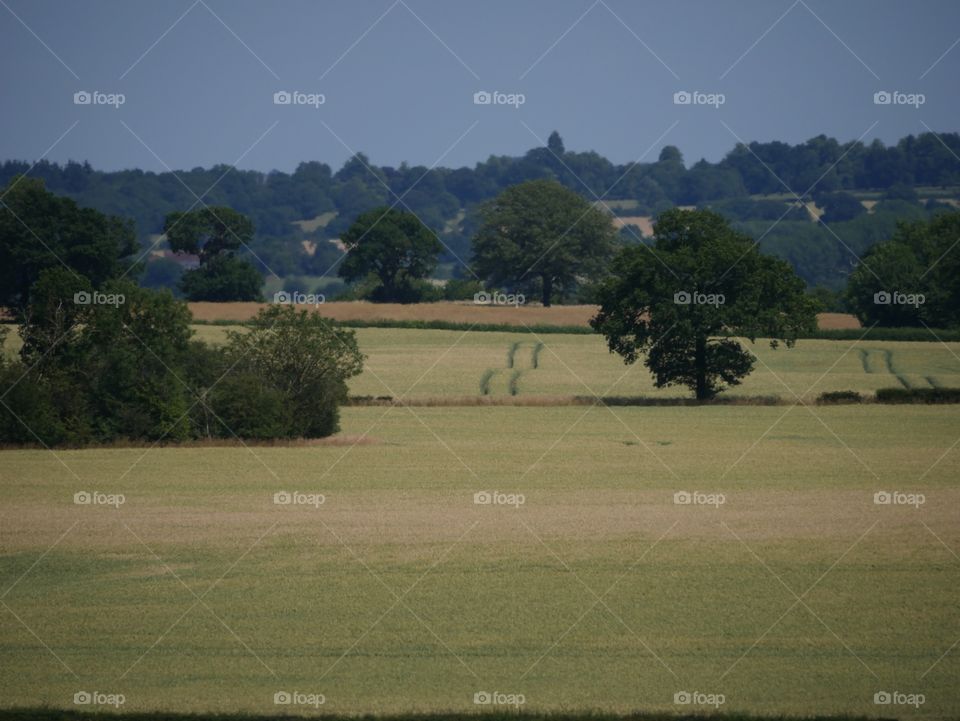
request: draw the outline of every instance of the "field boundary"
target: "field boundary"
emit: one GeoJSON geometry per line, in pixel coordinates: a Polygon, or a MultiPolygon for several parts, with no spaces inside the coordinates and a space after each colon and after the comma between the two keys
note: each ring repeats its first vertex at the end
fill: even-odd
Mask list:
{"type": "MultiPolygon", "coordinates": [[[[875,717],[843,715],[818,715],[814,717],[775,715],[760,715],[732,712],[709,713],[699,712],[682,713],[665,711],[655,712],[638,711],[619,714],[587,710],[579,712],[538,712],[512,709],[502,710],[479,706],[482,711],[468,712],[463,711],[401,714],[319,714],[302,715],[280,714],[214,713],[189,714],[160,712],[133,712],[58,710],[49,708],[27,709],[0,709],[0,721],[300,721],[307,718],[317,718],[329,721],[479,721],[522,721],[702,721],[707,718],[723,721],[801,721],[814,718],[818,721],[876,721],[875,717]]],[[[896,717],[884,716],[889,721],[895,721],[896,717]]]]}
{"type": "MultiPolygon", "coordinates": [[[[519,325],[500,323],[475,323],[433,320],[425,321],[380,319],[364,320],[339,320],[328,319],[335,327],[350,328],[379,328],[464,331],[547,334],[590,335],[597,333],[589,326],[569,325],[519,325]]],[[[868,329],[820,329],[799,334],[797,338],[803,340],[884,341],[923,342],[960,342],[960,329],[934,329],[902,327],[892,328],[873,327],[868,329]]],[[[249,326],[252,322],[239,320],[207,320],[193,318],[191,325],[234,326],[249,326]]],[[[732,333],[722,337],[743,337],[732,333]]],[[[757,338],[758,342],[766,339],[757,338]]]]}

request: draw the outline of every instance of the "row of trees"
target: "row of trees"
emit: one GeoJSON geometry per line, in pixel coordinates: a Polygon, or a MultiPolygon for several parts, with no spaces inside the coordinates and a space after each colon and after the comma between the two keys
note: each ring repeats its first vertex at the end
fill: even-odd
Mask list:
{"type": "MultiPolygon", "coordinates": [[[[480,208],[481,224],[473,243],[471,270],[491,288],[501,288],[540,298],[543,305],[549,306],[557,295],[597,301],[597,286],[617,270],[611,259],[624,240],[614,232],[610,216],[554,181],[530,181],[510,188],[480,208]]],[[[865,323],[886,326],[914,326],[925,323],[934,327],[953,327],[960,324],[960,254],[951,253],[960,238],[960,213],[942,212],[925,221],[899,222],[891,218],[889,239],[876,238],[862,250],[867,255],[852,267],[849,285],[838,301],[865,323]],[[920,303],[901,303],[901,296],[923,297],[920,303]],[[881,302],[889,294],[890,303],[881,302]]],[[[373,275],[368,296],[375,300],[408,302],[422,299],[427,287],[423,280],[434,269],[440,246],[432,233],[413,214],[384,206],[361,216],[344,237],[350,251],[339,272],[346,280],[357,281],[373,275]]],[[[658,216],[653,239],[636,246],[645,250],[661,247],[665,234],[678,217],[674,209],[658,216]]],[[[704,212],[689,217],[706,218],[743,238],[750,238],[722,215],[704,212]]],[[[651,279],[635,278],[637,286],[648,290],[657,286],[651,279]]],[[[763,250],[763,245],[751,240],[749,244],[763,250]]],[[[773,262],[773,255],[762,256],[773,262]]]]}
{"type": "MultiPolygon", "coordinates": [[[[778,178],[800,195],[921,185],[956,186],[960,181],[955,155],[960,153],[960,137],[956,133],[911,135],[894,145],[845,143],[821,135],[798,145],[776,142],[739,145],[715,164],[701,160],[688,168],[678,148],[666,146],[655,161],[617,165],[593,152],[569,152],[557,132],[545,144],[519,157],[493,156],[471,168],[380,167],[359,153],[337,170],[319,161],[301,163],[293,173],[244,171],[224,166],[160,173],[131,170],[108,172],[94,170],[89,164],[9,161],[0,165],[0,186],[23,172],[46,181],[48,189],[108,214],[134,219],[138,242],[144,244],[163,231],[168,215],[194,206],[199,196],[210,206],[233,208],[251,220],[257,229],[248,246],[256,256],[255,267],[283,276],[333,274],[339,251],[328,240],[341,237],[359,215],[404,197],[400,209],[412,211],[444,241],[443,262],[468,257],[480,221],[478,207],[510,187],[529,180],[552,179],[591,201],[602,195],[623,215],[652,215],[677,205],[710,206],[727,215],[727,207],[745,223],[767,220],[760,229],[738,227],[764,242],[764,250],[788,259],[808,283],[839,287],[850,268],[851,257],[827,230],[805,221],[801,214],[788,215],[775,227],[775,238],[764,234],[772,222],[790,209],[781,201],[769,200],[764,208],[748,200],[748,194],[790,194],[778,178]],[[293,221],[320,218],[317,226],[298,227],[293,221]]],[[[853,227],[834,230],[852,248],[872,233],[889,234],[886,221],[872,214],[853,227]]],[[[149,263],[147,285],[175,284],[182,270],[171,261],[158,259],[149,263]]]]}
{"type": "MultiPolygon", "coordinates": [[[[610,261],[626,239],[615,232],[610,215],[554,180],[535,180],[515,185],[478,208],[479,221],[467,270],[476,275],[448,284],[445,298],[469,298],[484,285],[539,298],[547,306],[558,297],[595,302],[595,287],[611,274],[610,261]]],[[[960,233],[960,214],[939,209],[930,216],[905,214],[911,222],[898,221],[897,204],[910,202],[910,188],[899,188],[879,204],[895,208],[881,213],[889,231],[883,236],[872,234],[859,247],[844,246],[849,256],[864,255],[860,263],[851,262],[850,282],[844,293],[830,302],[856,313],[865,323],[887,326],[927,325],[947,328],[960,324],[960,274],[953,250],[960,233]],[[904,295],[921,302],[899,302],[904,295]]],[[[134,275],[137,269],[129,263],[136,247],[130,222],[104,215],[46,191],[41,180],[18,177],[4,190],[6,212],[0,214],[0,303],[13,309],[26,306],[30,285],[42,269],[62,263],[74,268],[97,288],[110,278],[134,275]]],[[[355,285],[354,296],[387,302],[414,302],[444,297],[427,279],[435,269],[443,246],[438,238],[416,215],[393,205],[362,213],[342,236],[349,253],[339,266],[340,277],[355,285]]],[[[253,241],[254,227],[249,219],[229,207],[205,207],[168,215],[163,228],[172,250],[197,256],[199,267],[184,274],[179,285],[189,300],[227,301],[260,299],[261,275],[239,252],[253,241]]],[[[846,201],[824,200],[828,213],[843,218],[834,224],[845,228],[863,221],[863,210],[845,210],[846,201]]],[[[732,222],[731,229],[741,232],[743,223],[732,222]]],[[[672,215],[661,213],[657,227],[672,215]]],[[[803,249],[786,248],[788,256],[803,249]]],[[[641,245],[658,242],[656,236],[641,245]]],[[[767,234],[776,237],[776,227],[767,234]]]]}
{"type": "Polygon", "coordinates": [[[376,166],[360,152],[335,172],[325,162],[302,162],[293,173],[246,171],[220,166],[159,174],[134,170],[110,172],[96,171],[87,163],[31,163],[11,160],[0,165],[0,185],[25,172],[44,180],[53,191],[110,214],[133,218],[140,234],[159,233],[169,213],[192,205],[199,195],[210,205],[229,206],[251,218],[264,236],[285,236],[291,222],[335,210],[341,218],[330,227],[330,237],[338,237],[359,214],[404,194],[404,203],[431,227],[438,230],[460,210],[491,199],[510,186],[529,180],[552,178],[585,196],[638,200],[644,212],[660,211],[671,205],[697,205],[728,197],[788,192],[783,183],[801,195],[810,188],[826,193],[839,190],[888,188],[895,185],[960,186],[960,171],[954,159],[960,152],[960,136],[956,133],[909,135],[890,147],[878,139],[868,145],[858,141],[844,143],[822,135],[796,145],[776,141],[738,144],[717,164],[701,160],[686,168],[680,149],[667,145],[655,162],[617,165],[595,153],[568,151],[558,133],[553,132],[544,147],[533,148],[521,157],[493,156],[471,168],[431,168],[402,164],[399,168],[376,166]]]}
{"type": "MultiPolygon", "coordinates": [[[[609,216],[554,180],[536,180],[513,186],[482,206],[480,212],[482,223],[474,240],[470,271],[493,288],[505,287],[532,297],[540,297],[543,306],[550,306],[557,293],[572,294],[580,284],[603,275],[616,246],[616,232],[609,216]]],[[[414,214],[392,207],[382,207],[361,215],[342,237],[349,252],[338,273],[348,281],[357,281],[373,276],[374,283],[369,293],[370,299],[388,302],[413,302],[424,299],[424,280],[434,269],[442,246],[435,236],[414,214]]]]}
{"type": "MultiPolygon", "coordinates": [[[[326,436],[338,430],[338,408],[347,398],[346,380],[362,371],[362,359],[352,332],[336,328],[319,315],[285,306],[271,306],[260,312],[249,330],[228,333],[225,345],[215,346],[192,339],[189,308],[170,294],[143,288],[128,278],[136,269],[131,259],[136,248],[130,223],[77,205],[44,190],[42,181],[22,177],[4,191],[4,206],[0,210],[0,302],[14,318],[22,345],[16,357],[0,354],[0,442],[37,443],[48,446],[129,440],[178,441],[203,438],[281,438],[326,436]]],[[[171,218],[173,243],[205,258],[195,277],[220,282],[214,264],[238,261],[232,254],[238,241],[226,226],[239,233],[253,232],[243,216],[202,212],[171,218]]],[[[0,346],[4,345],[10,326],[0,327],[0,346]]]]}
{"type": "MultiPolygon", "coordinates": [[[[249,329],[228,333],[227,343],[217,346],[191,339],[190,312],[167,292],[155,292],[126,281],[108,281],[100,291],[81,290],[92,286],[66,269],[44,270],[31,290],[31,299],[18,330],[23,342],[18,358],[0,357],[0,384],[5,390],[0,406],[0,442],[53,446],[111,442],[122,440],[168,442],[217,438],[271,439],[327,436],[339,430],[339,405],[347,400],[346,380],[361,371],[363,361],[352,332],[335,328],[319,315],[285,306],[270,306],[258,315],[249,329]],[[77,304],[74,295],[85,292],[120,302],[77,304]]],[[[9,327],[0,329],[0,341],[5,340],[9,327]]]]}

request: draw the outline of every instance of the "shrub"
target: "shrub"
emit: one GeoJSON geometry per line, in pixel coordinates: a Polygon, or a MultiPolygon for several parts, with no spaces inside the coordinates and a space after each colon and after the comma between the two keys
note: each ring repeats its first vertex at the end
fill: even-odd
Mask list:
{"type": "Polygon", "coordinates": [[[817,397],[816,402],[818,405],[829,404],[836,404],[859,403],[863,403],[863,398],[860,393],[850,390],[845,390],[841,391],[823,392],[817,397]]]}
{"type": "MultiPolygon", "coordinates": [[[[328,320],[313,312],[284,305],[271,305],[260,310],[248,332],[229,331],[226,355],[238,365],[238,370],[257,378],[262,386],[280,393],[289,412],[288,423],[276,437],[325,437],[339,430],[338,406],[347,400],[347,379],[361,372],[363,360],[352,331],[336,328],[328,320]]],[[[271,413],[272,396],[265,391],[258,391],[258,401],[271,413]]],[[[266,427],[280,428],[280,417],[274,417],[270,422],[257,430],[264,433],[266,427]]]]}
{"type": "Polygon", "coordinates": [[[960,388],[884,388],[877,391],[876,398],[878,403],[899,404],[937,404],[960,403],[960,388]]]}
{"type": "Polygon", "coordinates": [[[236,437],[262,440],[294,436],[294,425],[287,397],[282,391],[264,382],[251,372],[231,372],[210,391],[208,403],[215,414],[210,429],[210,435],[225,437],[236,437]]]}
{"type": "Polygon", "coordinates": [[[475,295],[482,290],[480,282],[474,279],[457,279],[455,278],[447,281],[443,288],[443,298],[448,301],[469,300],[473,300],[475,295]]]}

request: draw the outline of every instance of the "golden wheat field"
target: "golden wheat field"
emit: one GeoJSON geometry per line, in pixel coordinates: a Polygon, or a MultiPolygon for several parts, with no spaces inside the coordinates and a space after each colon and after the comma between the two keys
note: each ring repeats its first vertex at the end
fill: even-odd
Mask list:
{"type": "MultiPolygon", "coordinates": [[[[537,305],[507,306],[480,305],[468,301],[413,304],[375,303],[363,301],[325,303],[315,306],[317,313],[338,321],[367,321],[378,320],[401,321],[439,321],[455,323],[500,324],[520,326],[546,325],[586,327],[590,318],[597,312],[597,305],[569,305],[545,307],[537,305]]],[[[266,304],[249,302],[220,303],[197,302],[188,304],[195,319],[202,322],[223,321],[243,321],[251,319],[266,304]]],[[[819,326],[824,329],[860,328],[860,322],[852,315],[836,313],[823,313],[818,316],[819,326]]]]}

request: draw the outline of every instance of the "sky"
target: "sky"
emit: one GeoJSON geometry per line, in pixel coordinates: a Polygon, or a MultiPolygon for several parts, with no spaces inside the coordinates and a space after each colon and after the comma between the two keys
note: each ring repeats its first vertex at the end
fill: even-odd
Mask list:
{"type": "Polygon", "coordinates": [[[960,76],[960,4],[954,0],[760,0],[639,2],[635,0],[287,0],[268,2],[247,0],[0,0],[0,93],[0,159],[89,161],[97,169],[179,170],[224,163],[246,169],[292,171],[301,161],[320,160],[337,169],[355,152],[363,152],[377,165],[472,166],[492,155],[520,155],[559,130],[568,150],[595,151],[616,163],[653,162],[664,145],[679,146],[688,165],[702,158],[716,162],[740,140],[800,142],[817,135],[891,143],[910,133],[958,131],[959,105],[956,77],[960,76]]]}

